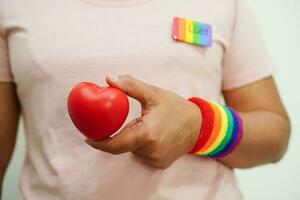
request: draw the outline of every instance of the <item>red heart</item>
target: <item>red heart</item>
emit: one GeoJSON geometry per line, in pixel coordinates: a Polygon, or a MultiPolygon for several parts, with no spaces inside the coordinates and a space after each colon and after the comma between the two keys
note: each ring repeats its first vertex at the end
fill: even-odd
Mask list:
{"type": "Polygon", "coordinates": [[[93,83],[87,82],[83,82],[76,85],[71,91],[68,97],[67,105],[69,114],[73,122],[78,129],[82,133],[87,137],[92,139],[99,140],[105,139],[115,132],[122,126],[126,119],[129,111],[129,104],[127,96],[122,90],[112,87],[100,87],[93,83]]]}

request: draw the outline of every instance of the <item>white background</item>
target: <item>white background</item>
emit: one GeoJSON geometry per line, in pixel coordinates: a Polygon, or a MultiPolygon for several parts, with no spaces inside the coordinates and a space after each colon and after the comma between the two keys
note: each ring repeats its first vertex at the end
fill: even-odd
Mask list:
{"type": "MultiPolygon", "coordinates": [[[[270,53],[277,67],[277,73],[275,77],[283,100],[288,110],[292,120],[293,128],[288,151],[285,157],[279,163],[245,170],[236,170],[240,184],[242,190],[246,199],[255,200],[270,200],[268,199],[279,200],[285,199],[292,200],[300,200],[300,157],[296,155],[300,154],[300,135],[298,134],[300,129],[300,105],[300,77],[297,77],[300,73],[300,2],[299,0],[247,0],[256,17],[270,53]]],[[[24,158],[25,147],[23,126],[21,125],[18,136],[17,147],[12,161],[7,172],[4,183],[3,200],[17,200],[22,199],[20,193],[18,186],[18,179],[24,158]]]]}

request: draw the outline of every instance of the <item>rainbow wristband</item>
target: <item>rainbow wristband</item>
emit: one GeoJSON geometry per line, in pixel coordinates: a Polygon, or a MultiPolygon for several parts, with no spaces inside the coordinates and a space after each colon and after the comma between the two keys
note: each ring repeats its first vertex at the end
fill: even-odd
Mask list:
{"type": "Polygon", "coordinates": [[[209,157],[218,158],[223,157],[229,154],[237,147],[241,140],[243,135],[243,124],[241,119],[238,113],[233,109],[224,105],[224,106],[218,104],[210,101],[206,101],[197,97],[193,97],[188,99],[190,101],[196,104],[200,108],[202,115],[202,125],[197,142],[193,149],[188,153],[196,154],[209,157]]]}

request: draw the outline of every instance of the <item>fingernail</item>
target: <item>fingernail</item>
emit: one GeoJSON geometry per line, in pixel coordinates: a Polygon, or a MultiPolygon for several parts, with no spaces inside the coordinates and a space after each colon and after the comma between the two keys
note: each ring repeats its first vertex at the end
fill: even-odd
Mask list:
{"type": "Polygon", "coordinates": [[[120,81],[119,77],[115,75],[108,75],[111,81],[117,83],[121,82],[120,81]]]}

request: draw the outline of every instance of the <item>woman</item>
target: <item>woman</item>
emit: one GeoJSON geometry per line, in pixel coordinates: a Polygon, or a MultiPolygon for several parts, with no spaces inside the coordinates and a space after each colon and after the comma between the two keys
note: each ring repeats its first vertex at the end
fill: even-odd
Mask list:
{"type": "Polygon", "coordinates": [[[22,193],[25,199],[195,199],[243,199],[232,169],[236,168],[248,168],[280,160],[287,148],[290,129],[288,116],[282,104],[272,77],[275,68],[267,54],[261,37],[250,13],[242,0],[189,0],[185,1],[175,0],[57,0],[45,1],[31,0],[25,1],[5,0],[0,2],[0,26],[1,30],[0,51],[0,150],[1,182],[12,153],[15,141],[18,121],[21,110],[25,125],[27,150],[21,180],[22,193]],[[104,77],[108,74],[115,75],[106,77],[107,83],[124,91],[130,96],[130,113],[124,126],[115,137],[99,142],[84,138],[73,125],[67,112],[66,103],[69,92],[76,83],[83,81],[92,81],[104,86],[104,77]],[[204,125],[204,113],[196,103],[186,100],[192,96],[226,104],[234,109],[242,121],[244,130],[242,139],[237,147],[229,154],[223,157],[213,158],[188,153],[197,145],[204,125]],[[173,27],[173,17],[193,20],[212,27],[212,45],[196,45],[192,42],[174,40],[173,27]]]}

